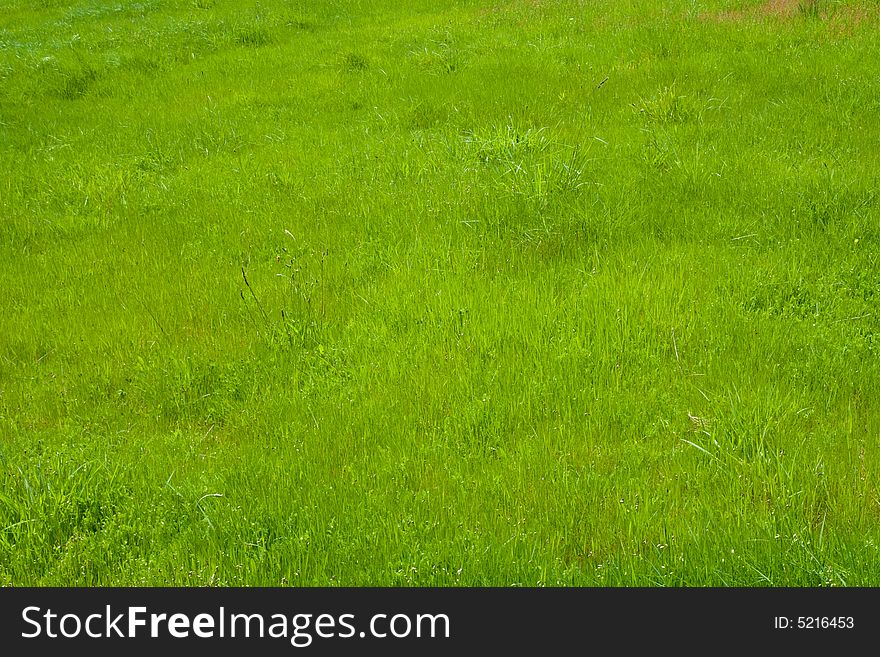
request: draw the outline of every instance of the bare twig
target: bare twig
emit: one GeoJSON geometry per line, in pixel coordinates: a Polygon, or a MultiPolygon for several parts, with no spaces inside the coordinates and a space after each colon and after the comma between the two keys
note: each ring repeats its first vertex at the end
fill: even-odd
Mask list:
{"type": "Polygon", "coordinates": [[[246,274],[244,267],[241,267],[241,271],[244,281],[244,282],[248,289],[262,315],[267,326],[270,324],[269,318],[264,310],[262,305],[256,295],[249,283],[246,274]]]}

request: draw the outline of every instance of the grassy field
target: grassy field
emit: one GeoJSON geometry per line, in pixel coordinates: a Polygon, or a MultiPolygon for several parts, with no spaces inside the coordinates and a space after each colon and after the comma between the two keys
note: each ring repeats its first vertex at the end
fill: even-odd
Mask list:
{"type": "Polygon", "coordinates": [[[0,0],[0,585],[423,585],[872,586],[880,584],[880,11],[875,1],[651,0],[476,0],[116,1],[0,0]]]}

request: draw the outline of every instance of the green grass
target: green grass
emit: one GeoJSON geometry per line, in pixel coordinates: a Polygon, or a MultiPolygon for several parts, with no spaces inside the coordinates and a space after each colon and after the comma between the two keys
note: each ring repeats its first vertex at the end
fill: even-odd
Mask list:
{"type": "Polygon", "coordinates": [[[615,2],[462,1],[134,2],[0,0],[0,583],[15,585],[877,585],[880,581],[880,191],[880,45],[875,2],[827,1],[779,15],[750,0],[615,2]]]}

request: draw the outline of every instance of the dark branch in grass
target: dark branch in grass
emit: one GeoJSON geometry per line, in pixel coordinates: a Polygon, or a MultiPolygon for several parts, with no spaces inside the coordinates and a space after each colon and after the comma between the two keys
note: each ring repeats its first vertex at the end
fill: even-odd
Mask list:
{"type": "Polygon", "coordinates": [[[268,328],[270,323],[269,319],[260,302],[249,283],[246,274],[244,267],[241,267],[241,271],[243,278],[244,282],[255,302],[262,315],[265,322],[268,328]]]}
{"type": "Polygon", "coordinates": [[[156,325],[166,339],[169,339],[168,333],[167,333],[162,325],[158,320],[154,314],[146,304],[145,302],[135,295],[135,299],[139,302],[146,312],[156,325]]]}

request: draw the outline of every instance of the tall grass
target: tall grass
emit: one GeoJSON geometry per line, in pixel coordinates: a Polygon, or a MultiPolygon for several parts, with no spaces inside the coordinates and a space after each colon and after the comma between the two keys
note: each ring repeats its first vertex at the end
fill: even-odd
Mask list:
{"type": "Polygon", "coordinates": [[[755,13],[755,2],[421,2],[42,2],[4,1],[0,18],[0,583],[18,585],[875,585],[880,574],[878,517],[880,273],[878,266],[878,51],[872,3],[837,2],[833,12],[755,13]]]}

